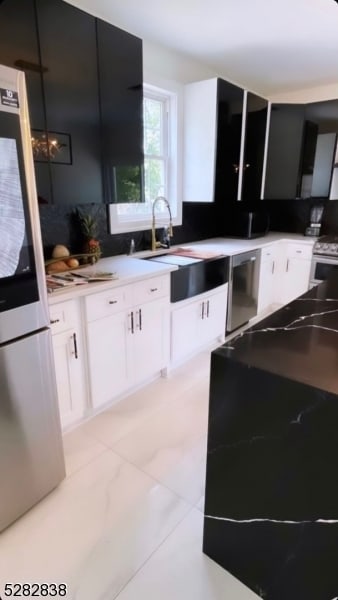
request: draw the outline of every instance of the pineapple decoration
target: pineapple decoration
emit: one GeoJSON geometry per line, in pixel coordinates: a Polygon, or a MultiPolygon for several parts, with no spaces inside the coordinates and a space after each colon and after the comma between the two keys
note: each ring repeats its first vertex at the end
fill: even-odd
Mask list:
{"type": "Polygon", "coordinates": [[[88,253],[90,255],[89,260],[92,264],[98,261],[101,255],[101,249],[99,240],[96,237],[98,228],[96,220],[93,216],[88,214],[84,214],[79,212],[79,216],[81,231],[85,239],[83,250],[84,253],[88,253]]]}

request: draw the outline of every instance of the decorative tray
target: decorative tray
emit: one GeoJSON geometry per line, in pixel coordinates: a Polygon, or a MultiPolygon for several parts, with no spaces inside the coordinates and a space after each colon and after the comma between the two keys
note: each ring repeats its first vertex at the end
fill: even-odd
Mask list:
{"type": "Polygon", "coordinates": [[[64,272],[77,270],[82,268],[87,267],[97,262],[96,256],[91,253],[82,253],[80,254],[73,254],[68,256],[50,259],[45,261],[45,269],[47,274],[51,274],[59,272],[61,273],[64,272]],[[63,262],[67,264],[67,261],[71,259],[76,259],[80,261],[81,259],[85,259],[88,261],[78,265],[79,266],[73,267],[69,266],[61,271],[54,271],[49,269],[50,265],[59,262],[63,262]]]}

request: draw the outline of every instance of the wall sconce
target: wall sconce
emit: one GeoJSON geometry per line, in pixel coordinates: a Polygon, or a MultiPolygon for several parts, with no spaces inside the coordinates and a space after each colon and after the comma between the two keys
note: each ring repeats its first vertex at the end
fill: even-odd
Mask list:
{"type": "Polygon", "coordinates": [[[50,137],[46,134],[42,134],[40,138],[34,137],[32,134],[31,141],[32,145],[33,155],[36,159],[41,157],[48,158],[55,158],[58,152],[67,145],[60,142],[54,137],[50,137]]]}
{"type": "MultiPolygon", "coordinates": [[[[234,172],[237,174],[239,171],[239,165],[237,164],[233,164],[234,172]]],[[[245,170],[249,168],[250,166],[250,164],[248,163],[243,166],[243,170],[245,170]]]]}
{"type": "Polygon", "coordinates": [[[72,157],[71,138],[69,134],[60,132],[32,129],[31,132],[31,140],[34,162],[48,162],[72,165],[72,157]]]}

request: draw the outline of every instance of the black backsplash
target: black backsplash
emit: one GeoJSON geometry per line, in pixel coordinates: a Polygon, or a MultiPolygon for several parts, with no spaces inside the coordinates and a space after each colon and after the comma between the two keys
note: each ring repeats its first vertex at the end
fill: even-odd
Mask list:
{"type": "Polygon", "coordinates": [[[264,201],[260,202],[259,207],[267,210],[270,216],[270,229],[274,231],[281,231],[304,234],[306,228],[310,220],[310,211],[312,206],[320,204],[324,204],[324,209],[322,223],[321,234],[338,234],[338,200],[324,200],[321,202],[317,200],[278,200],[276,201],[264,201]]]}
{"type": "MultiPolygon", "coordinates": [[[[183,203],[183,224],[174,228],[173,244],[181,244],[223,235],[225,220],[231,219],[231,209],[225,202],[222,207],[215,203],[211,204],[183,203]]],[[[64,206],[40,205],[40,215],[42,236],[46,260],[50,257],[53,246],[60,243],[66,245],[73,253],[82,252],[82,240],[74,209],[64,206]]],[[[285,200],[259,201],[254,205],[248,206],[243,203],[237,204],[236,208],[252,210],[263,210],[268,212],[270,216],[270,230],[275,231],[291,232],[303,234],[308,224],[311,206],[319,202],[304,200],[287,201],[285,200]]],[[[103,256],[107,256],[127,253],[130,245],[130,240],[134,238],[136,251],[147,249],[151,248],[151,223],[146,231],[112,235],[108,233],[107,207],[102,204],[79,206],[96,217],[98,224],[98,238],[101,243],[103,256]]],[[[324,201],[324,211],[322,223],[322,234],[338,233],[338,201],[324,201]]]]}
{"type": "MultiPolygon", "coordinates": [[[[64,244],[74,253],[81,252],[83,243],[75,209],[63,206],[40,205],[40,218],[45,259],[50,258],[53,247],[57,244],[64,244]]],[[[183,224],[174,228],[173,244],[180,244],[222,235],[221,222],[216,204],[191,204],[185,203],[183,207],[183,224]]],[[[108,220],[107,207],[99,204],[85,205],[77,207],[84,212],[92,214],[96,218],[98,225],[98,239],[100,240],[103,256],[108,256],[128,253],[131,239],[135,240],[135,250],[139,251],[151,248],[151,224],[149,220],[149,227],[146,231],[142,231],[111,235],[108,231],[108,220]]]]}

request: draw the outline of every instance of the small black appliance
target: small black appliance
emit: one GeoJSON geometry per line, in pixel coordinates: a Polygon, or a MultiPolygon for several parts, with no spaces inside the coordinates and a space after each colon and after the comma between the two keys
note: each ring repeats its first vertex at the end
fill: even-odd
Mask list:
{"type": "Polygon", "coordinates": [[[235,237],[250,239],[264,236],[269,232],[269,217],[267,213],[263,212],[247,212],[243,211],[233,215],[229,219],[226,234],[235,237]]]}
{"type": "Polygon", "coordinates": [[[316,237],[320,236],[321,224],[324,209],[324,205],[316,205],[311,208],[310,215],[310,222],[305,231],[305,236],[312,236],[316,237]]]}

